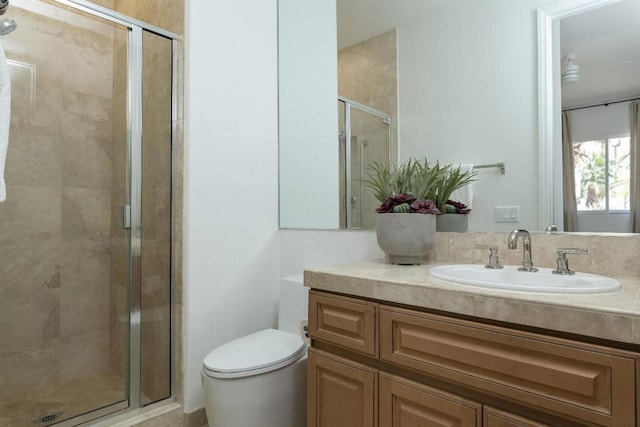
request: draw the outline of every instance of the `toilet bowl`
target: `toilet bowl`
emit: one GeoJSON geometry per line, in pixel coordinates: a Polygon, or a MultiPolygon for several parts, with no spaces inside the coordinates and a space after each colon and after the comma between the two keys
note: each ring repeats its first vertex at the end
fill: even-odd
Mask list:
{"type": "Polygon", "coordinates": [[[303,285],[302,274],[281,279],[278,329],[268,329],[244,336],[217,347],[206,356],[203,362],[202,381],[207,416],[210,427],[303,427],[306,423],[306,360],[307,346],[301,331],[306,321],[308,290],[303,285]]]}

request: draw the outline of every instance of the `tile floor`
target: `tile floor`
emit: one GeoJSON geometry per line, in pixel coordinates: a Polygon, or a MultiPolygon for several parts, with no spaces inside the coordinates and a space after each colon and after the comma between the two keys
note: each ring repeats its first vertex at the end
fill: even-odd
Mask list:
{"type": "Polygon", "coordinates": [[[11,401],[0,401],[0,427],[23,427],[46,426],[50,423],[34,423],[35,419],[43,414],[53,412],[62,412],[61,416],[55,422],[122,401],[125,395],[125,380],[109,369],[98,373],[68,380],[54,386],[29,391],[18,394],[11,401]]]}

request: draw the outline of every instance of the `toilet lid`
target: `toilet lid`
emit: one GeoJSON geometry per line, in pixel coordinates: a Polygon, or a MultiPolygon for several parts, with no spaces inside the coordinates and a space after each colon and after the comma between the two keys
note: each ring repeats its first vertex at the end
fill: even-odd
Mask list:
{"type": "Polygon", "coordinates": [[[305,355],[306,347],[300,336],[280,330],[266,329],[234,340],[220,346],[209,353],[204,359],[203,368],[205,375],[216,378],[229,378],[250,376],[275,370],[293,363],[305,355]]]}

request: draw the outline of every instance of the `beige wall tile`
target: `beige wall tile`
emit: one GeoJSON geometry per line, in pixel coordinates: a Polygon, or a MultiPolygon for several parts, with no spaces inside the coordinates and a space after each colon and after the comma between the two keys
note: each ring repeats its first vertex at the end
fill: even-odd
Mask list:
{"type": "MultiPolygon", "coordinates": [[[[112,161],[111,153],[104,149],[100,144],[95,141],[87,140],[80,141],[69,138],[64,145],[62,151],[63,156],[62,165],[62,180],[65,187],[105,190],[110,191],[112,186],[112,161]]],[[[124,153],[119,153],[119,155],[124,155],[124,153]]]]}
{"type": "MultiPolygon", "coordinates": [[[[84,286],[63,286],[60,293],[60,336],[63,338],[71,337],[88,332],[109,329],[109,317],[110,313],[109,302],[110,295],[108,286],[96,286],[89,282],[84,286]]],[[[108,336],[105,336],[108,343],[108,336]]]]}
{"type": "Polygon", "coordinates": [[[184,374],[183,341],[183,323],[182,318],[184,311],[182,304],[173,302],[172,305],[172,329],[173,333],[172,350],[172,372],[174,383],[174,390],[176,398],[179,403],[184,403],[184,374]]]}
{"type": "MultiPolygon", "coordinates": [[[[26,186],[59,187],[61,182],[62,153],[60,149],[59,132],[55,130],[35,129],[26,125],[22,129],[12,126],[11,137],[5,170],[9,186],[26,186]]],[[[15,199],[15,195],[8,200],[15,199]]]]}
{"type": "Polygon", "coordinates": [[[61,222],[62,236],[66,238],[76,238],[96,240],[106,240],[110,238],[110,194],[102,191],[66,188],[62,190],[62,218],[61,222]]]}
{"type": "Polygon", "coordinates": [[[16,394],[30,389],[43,387],[44,385],[52,383],[58,380],[60,376],[60,357],[62,345],[58,339],[47,342],[37,348],[22,352],[14,353],[0,357],[0,378],[2,382],[2,387],[0,387],[0,401],[11,401],[16,394]]]}
{"type": "Polygon", "coordinates": [[[187,414],[185,414],[186,422],[187,422],[186,427],[202,427],[207,425],[208,421],[206,415],[205,408],[201,408],[197,410],[187,414]]]}
{"type": "MultiPolygon", "coordinates": [[[[60,222],[61,218],[60,209],[60,189],[49,187],[21,186],[14,186],[8,183],[7,190],[7,200],[0,205],[0,229],[6,227],[22,227],[29,228],[31,233],[35,233],[40,232],[45,233],[51,237],[56,237],[60,235],[60,222]]],[[[7,181],[10,182],[11,178],[7,173],[7,181]]]]}
{"type": "Polygon", "coordinates": [[[6,325],[18,322],[30,323],[33,315],[37,319],[43,317],[47,318],[52,317],[51,313],[58,310],[60,279],[59,268],[57,264],[57,251],[46,245],[42,248],[22,249],[18,251],[10,249],[0,249],[0,256],[2,260],[0,264],[0,277],[2,277],[2,286],[0,286],[0,301],[2,305],[0,312],[0,325],[6,325]]]}
{"type": "Polygon", "coordinates": [[[61,378],[71,378],[94,373],[108,368],[109,360],[109,331],[106,327],[105,329],[90,331],[74,335],[61,339],[59,370],[61,378]]]}
{"type": "MultiPolygon", "coordinates": [[[[563,233],[557,234],[536,233],[531,235],[532,247],[532,258],[535,267],[556,268],[557,264],[557,257],[556,252],[558,248],[585,248],[589,250],[589,255],[569,255],[570,268],[574,270],[588,273],[615,276],[626,276],[637,277],[640,273],[640,265],[637,261],[637,255],[640,251],[640,235],[620,235],[563,233]]],[[[478,244],[494,244],[498,246],[501,263],[507,265],[520,265],[523,259],[522,242],[518,240],[518,248],[514,250],[507,249],[507,241],[508,233],[442,233],[448,238],[449,246],[447,256],[443,250],[439,251],[437,261],[442,262],[469,263],[485,263],[488,256],[486,250],[478,250],[473,247],[478,244]]]]}
{"type": "Polygon", "coordinates": [[[115,8],[120,12],[175,33],[180,34],[184,33],[184,1],[156,0],[115,0],[115,8]]]}

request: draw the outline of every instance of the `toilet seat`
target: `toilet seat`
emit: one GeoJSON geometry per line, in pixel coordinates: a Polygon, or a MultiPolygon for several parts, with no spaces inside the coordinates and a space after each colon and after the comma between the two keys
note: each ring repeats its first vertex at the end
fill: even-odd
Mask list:
{"type": "Polygon", "coordinates": [[[216,378],[236,378],[256,375],[276,370],[292,364],[303,357],[306,353],[306,346],[300,336],[284,331],[272,329],[266,329],[231,341],[211,351],[205,358],[203,364],[203,373],[209,377],[216,378]]]}

